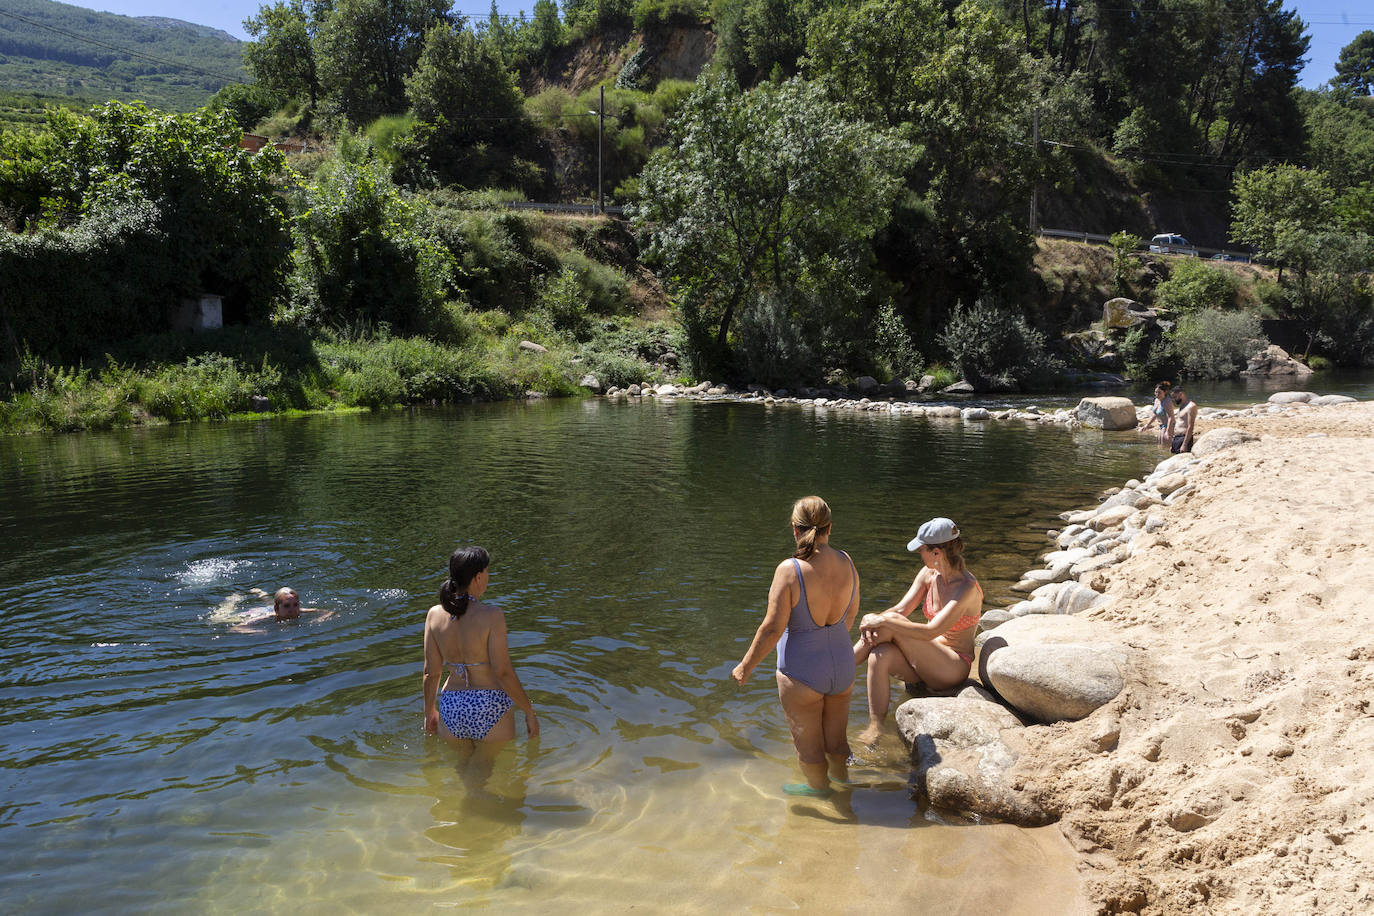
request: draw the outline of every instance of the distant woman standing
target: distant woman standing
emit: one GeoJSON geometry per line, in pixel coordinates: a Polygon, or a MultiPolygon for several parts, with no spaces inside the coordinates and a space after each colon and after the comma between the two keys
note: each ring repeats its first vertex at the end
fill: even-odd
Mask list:
{"type": "Polygon", "coordinates": [[[769,590],[767,611],[743,660],[733,669],[732,678],[742,686],[775,645],[778,651],[777,690],[806,782],[782,787],[787,794],[821,796],[831,794],[829,779],[848,781],[847,762],[850,752],[846,734],[850,696],[854,680],[854,662],[848,635],[860,603],[859,578],[849,555],[830,546],[831,512],[823,499],[811,495],[795,502],[790,520],[796,549],[793,557],[778,564],[769,590]]]}
{"type": "Polygon", "coordinates": [[[530,738],[539,735],[537,716],[509,660],[505,615],[500,609],[479,601],[489,585],[490,556],[484,548],[473,546],[455,550],[449,561],[449,575],[439,592],[439,604],[429,608],[424,628],[424,728],[429,735],[442,732],[480,762],[488,765],[502,746],[516,736],[511,708],[521,708],[530,738]],[[439,686],[445,668],[451,671],[441,693],[439,686]]]}
{"type": "Polygon", "coordinates": [[[1158,440],[1161,446],[1169,446],[1173,434],[1174,418],[1174,407],[1170,392],[1172,387],[1170,381],[1161,381],[1154,390],[1155,400],[1152,406],[1150,419],[1142,429],[1142,432],[1147,431],[1157,423],[1159,428],[1158,434],[1158,440]]]}

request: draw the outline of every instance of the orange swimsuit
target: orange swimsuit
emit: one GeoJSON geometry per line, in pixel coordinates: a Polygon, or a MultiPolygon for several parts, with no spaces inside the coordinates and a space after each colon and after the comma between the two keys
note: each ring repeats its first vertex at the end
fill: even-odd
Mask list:
{"type": "MultiPolygon", "coordinates": [[[[965,615],[953,624],[943,635],[947,635],[960,632],[977,626],[981,615],[981,604],[980,610],[972,615],[965,615]]],[[[932,605],[936,594],[932,582],[927,589],[923,610],[928,621],[933,619],[940,610],[932,605]]],[[[973,661],[973,656],[954,649],[957,655],[967,663],[971,665],[973,661]]]]}

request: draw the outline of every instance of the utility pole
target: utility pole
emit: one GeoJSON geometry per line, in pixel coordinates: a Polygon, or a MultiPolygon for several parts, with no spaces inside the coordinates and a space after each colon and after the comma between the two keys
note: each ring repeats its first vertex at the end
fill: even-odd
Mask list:
{"type": "Polygon", "coordinates": [[[1029,220],[1029,230],[1034,234],[1037,229],[1038,217],[1037,210],[1039,151],[1039,123],[1040,113],[1038,107],[1033,112],[1033,126],[1032,162],[1033,170],[1029,220]]]}
{"type": "Polygon", "coordinates": [[[604,214],[603,160],[604,112],[605,107],[604,90],[604,84],[600,88],[600,98],[598,114],[598,204],[597,209],[599,213],[604,214]]]}

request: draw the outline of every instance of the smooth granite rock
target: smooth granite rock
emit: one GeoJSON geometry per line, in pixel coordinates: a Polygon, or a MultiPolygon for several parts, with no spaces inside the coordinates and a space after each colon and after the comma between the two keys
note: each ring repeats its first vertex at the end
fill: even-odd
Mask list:
{"type": "Polygon", "coordinates": [[[993,818],[1021,826],[1044,826],[1055,819],[1025,793],[1014,789],[1006,777],[1025,748],[1022,725],[1015,715],[974,685],[951,697],[916,698],[903,703],[896,712],[898,731],[910,751],[915,771],[915,793],[919,801],[938,809],[993,818]]]}
{"type": "Polygon", "coordinates": [[[1220,427],[1209,431],[1197,438],[1193,445],[1192,454],[1199,457],[1204,457],[1227,448],[1258,440],[1258,436],[1248,432],[1228,427],[1220,427]]]}
{"type": "Polygon", "coordinates": [[[1076,412],[1077,419],[1086,427],[1108,430],[1125,430],[1137,428],[1137,421],[1134,404],[1126,397],[1093,397],[1082,399],[1079,403],[1076,412]]]}

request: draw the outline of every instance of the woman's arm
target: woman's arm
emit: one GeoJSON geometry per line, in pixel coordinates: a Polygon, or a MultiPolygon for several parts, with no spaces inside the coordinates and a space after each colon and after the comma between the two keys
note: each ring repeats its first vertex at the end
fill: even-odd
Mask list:
{"type": "Polygon", "coordinates": [[[493,620],[488,637],[488,649],[489,659],[498,682],[517,707],[524,712],[526,728],[529,737],[536,737],[539,733],[539,724],[531,703],[510,661],[508,648],[507,629],[504,613],[498,610],[493,610],[493,620]]]}
{"type": "Polygon", "coordinates": [[[870,625],[866,617],[863,629],[866,633],[871,632],[877,637],[901,635],[927,641],[933,640],[942,635],[965,615],[970,597],[979,593],[966,583],[928,622],[916,622],[901,615],[885,612],[870,625]]]}
{"type": "Polygon", "coordinates": [[[429,619],[433,609],[426,617],[423,636],[424,660],[422,683],[422,690],[424,701],[424,731],[429,734],[438,734],[439,716],[437,706],[437,696],[443,672],[443,660],[437,642],[432,633],[429,624],[429,619]]]}
{"type": "Polygon", "coordinates": [[[791,599],[793,592],[792,584],[797,576],[790,562],[785,561],[777,567],[769,592],[767,611],[743,660],[733,669],[731,677],[742,686],[758,665],[774,648],[786,630],[791,606],[795,603],[791,599]]]}
{"type": "Polygon", "coordinates": [[[925,593],[929,585],[930,577],[925,567],[915,577],[907,593],[894,605],[879,613],[864,615],[860,622],[861,631],[870,632],[884,619],[890,617],[908,618],[924,599],[925,593]]]}

